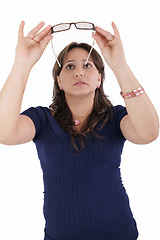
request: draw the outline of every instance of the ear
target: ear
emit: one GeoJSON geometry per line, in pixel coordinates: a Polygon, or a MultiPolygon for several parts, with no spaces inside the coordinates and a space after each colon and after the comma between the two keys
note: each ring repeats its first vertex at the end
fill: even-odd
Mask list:
{"type": "Polygon", "coordinates": [[[61,81],[59,76],[57,74],[57,78],[58,86],[61,87],[61,81]]]}
{"type": "Polygon", "coordinates": [[[98,83],[100,87],[101,84],[101,73],[100,73],[98,79],[98,83]]]}

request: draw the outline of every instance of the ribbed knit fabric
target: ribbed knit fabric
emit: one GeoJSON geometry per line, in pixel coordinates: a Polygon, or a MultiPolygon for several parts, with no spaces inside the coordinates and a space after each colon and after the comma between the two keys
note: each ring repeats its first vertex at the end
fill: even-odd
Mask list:
{"type": "Polygon", "coordinates": [[[112,121],[109,121],[105,127],[100,131],[99,128],[103,121],[102,119],[95,128],[96,132],[101,135],[106,136],[105,140],[98,139],[93,137],[89,131],[87,134],[87,141],[85,147],[80,153],[76,154],[70,140],[69,134],[62,129],[56,121],[50,111],[48,107],[32,107],[21,113],[32,119],[36,129],[36,134],[33,141],[36,145],[37,150],[43,172],[44,186],[44,216],[46,221],[45,228],[45,240],[136,240],[138,236],[138,230],[130,208],[128,197],[122,182],[120,170],[121,156],[125,140],[120,129],[120,121],[127,113],[126,108],[118,104],[117,106],[111,107],[114,114],[112,121]]]}

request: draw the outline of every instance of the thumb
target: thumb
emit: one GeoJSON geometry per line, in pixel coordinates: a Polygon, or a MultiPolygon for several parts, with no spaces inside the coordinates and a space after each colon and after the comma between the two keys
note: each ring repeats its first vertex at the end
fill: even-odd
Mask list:
{"type": "Polygon", "coordinates": [[[93,40],[94,39],[95,39],[101,51],[102,47],[103,49],[103,44],[102,37],[99,33],[95,32],[97,33],[92,33],[93,40]]]}
{"type": "Polygon", "coordinates": [[[18,38],[20,38],[24,37],[24,33],[23,32],[25,23],[26,22],[22,21],[19,27],[18,34],[18,38]]]}

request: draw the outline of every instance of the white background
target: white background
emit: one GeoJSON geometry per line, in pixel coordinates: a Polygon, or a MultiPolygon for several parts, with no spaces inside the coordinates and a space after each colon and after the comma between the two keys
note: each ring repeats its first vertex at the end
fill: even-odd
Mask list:
{"type": "MultiPolygon", "coordinates": [[[[159,83],[160,79],[159,66],[160,44],[160,32],[159,25],[160,21],[159,8],[159,1],[136,0],[132,1],[127,0],[97,1],[62,1],[37,0],[31,1],[6,0],[0,2],[0,90],[7,78],[12,67],[17,39],[17,33],[20,22],[25,20],[25,35],[41,21],[45,21],[46,25],[53,25],[64,22],[89,21],[113,33],[111,23],[113,21],[117,24],[123,43],[128,64],[141,84],[145,89],[160,117],[160,96],[159,83]]],[[[13,239],[20,240],[43,240],[44,223],[43,212],[43,182],[41,169],[35,146],[33,142],[15,146],[7,146],[0,144],[0,239],[7,240],[13,239]]],[[[159,188],[160,178],[160,138],[155,141],[146,145],[136,145],[126,141],[123,152],[121,168],[124,185],[129,196],[131,208],[136,221],[140,235],[138,240],[156,240],[160,239],[159,223],[160,209],[160,192],[159,188]]],[[[54,58],[50,42],[42,57],[32,70],[27,85],[22,104],[21,112],[22,111],[32,106],[47,106],[51,103],[53,86],[52,72],[52,68],[54,64],[54,58]]],[[[55,50],[57,53],[64,48],[68,41],[82,41],[92,44],[91,32],[81,33],[72,26],[71,30],[64,35],[56,34],[53,40],[55,44],[55,50]]],[[[124,102],[120,94],[120,88],[114,74],[106,64],[106,78],[104,86],[106,93],[114,105],[120,104],[125,106],[124,102]]],[[[97,44],[94,47],[99,51],[97,44]]]]}

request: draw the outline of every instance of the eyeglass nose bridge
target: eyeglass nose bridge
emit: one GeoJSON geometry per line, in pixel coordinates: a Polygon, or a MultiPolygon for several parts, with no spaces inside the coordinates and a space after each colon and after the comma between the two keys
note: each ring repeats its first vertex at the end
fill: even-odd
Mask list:
{"type": "Polygon", "coordinates": [[[78,23],[75,22],[71,22],[70,24],[69,22],[69,26],[68,31],[71,27],[71,25],[73,25],[78,29],[79,29],[76,24],[78,23]]]}
{"type": "Polygon", "coordinates": [[[73,23],[68,23],[69,26],[68,29],[65,30],[69,30],[71,27],[71,25],[75,25],[76,28],[76,23],[72,22],[73,23]]]}
{"type": "Polygon", "coordinates": [[[70,25],[71,28],[71,25],[75,25],[75,26],[77,29],[76,24],[75,22],[71,22],[70,25]]]}

